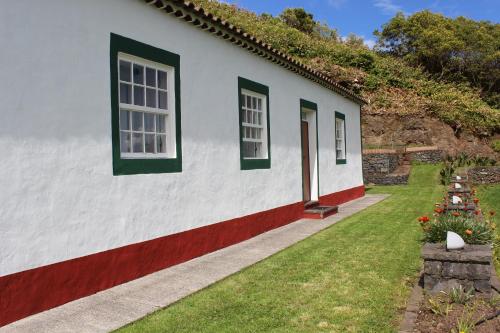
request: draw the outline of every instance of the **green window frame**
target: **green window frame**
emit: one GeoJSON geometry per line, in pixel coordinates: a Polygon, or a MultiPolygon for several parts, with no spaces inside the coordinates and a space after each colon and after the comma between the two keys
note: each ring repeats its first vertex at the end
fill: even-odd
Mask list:
{"type": "MultiPolygon", "coordinates": [[[[240,164],[241,170],[266,169],[270,169],[271,165],[270,120],[269,95],[269,87],[265,85],[240,77],[238,77],[239,128],[240,142],[240,164]],[[255,129],[256,131],[260,131],[258,138],[266,138],[260,143],[262,148],[266,148],[266,158],[250,158],[244,156],[245,152],[244,144],[248,142],[245,141],[248,135],[243,131],[250,130],[243,124],[248,111],[252,115],[252,111],[247,109],[246,98],[253,93],[265,97],[264,105],[259,104],[260,108],[265,107],[265,115],[261,117],[265,119],[265,126],[261,129],[255,129]]],[[[262,119],[258,122],[262,125],[262,119]]]]}
{"type": "Polygon", "coordinates": [[[334,134],[335,152],[336,158],[336,164],[346,164],[347,160],[346,158],[347,154],[346,133],[346,126],[345,115],[342,113],[335,111],[335,121],[334,125],[335,129],[334,134]],[[341,131],[342,129],[341,138],[343,135],[343,142],[339,143],[344,146],[339,149],[339,144],[338,135],[339,131],[338,126],[338,120],[341,120],[343,125],[341,131]],[[339,151],[341,151],[343,155],[339,157],[339,151]]]}
{"type": "Polygon", "coordinates": [[[111,85],[111,115],[113,170],[113,175],[123,175],[144,174],[165,173],[182,172],[181,116],[180,65],[180,56],[170,52],[112,33],[110,34],[110,63],[111,85]],[[174,156],[163,157],[155,158],[154,156],[146,158],[142,156],[135,158],[122,158],[120,146],[120,118],[119,83],[119,56],[123,55],[140,58],[148,62],[153,62],[173,69],[174,102],[169,105],[173,105],[175,117],[175,123],[171,124],[170,129],[175,128],[175,135],[171,134],[171,138],[175,138],[175,144],[171,145],[176,148],[174,156]]]}

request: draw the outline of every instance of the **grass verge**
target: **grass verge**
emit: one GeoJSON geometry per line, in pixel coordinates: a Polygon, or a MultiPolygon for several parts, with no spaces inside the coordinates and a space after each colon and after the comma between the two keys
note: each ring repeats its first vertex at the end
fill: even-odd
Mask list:
{"type": "Polygon", "coordinates": [[[394,332],[396,326],[410,288],[409,284],[416,276],[420,268],[421,231],[416,219],[420,214],[432,210],[434,204],[442,195],[442,187],[437,185],[440,166],[432,165],[414,165],[409,186],[387,186],[370,188],[367,193],[390,193],[391,197],[261,262],[254,265],[143,319],[122,328],[117,332],[336,332],[394,332]]]}

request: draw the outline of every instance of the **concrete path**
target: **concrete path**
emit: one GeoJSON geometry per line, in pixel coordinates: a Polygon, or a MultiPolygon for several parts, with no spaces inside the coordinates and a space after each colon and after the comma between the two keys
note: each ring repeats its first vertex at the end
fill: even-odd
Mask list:
{"type": "Polygon", "coordinates": [[[108,332],[137,320],[154,311],[167,306],[172,303],[268,257],[364,209],[385,199],[388,195],[368,195],[339,206],[339,213],[323,220],[301,220],[263,234],[246,241],[146,276],[138,279],[29,317],[0,328],[0,333],[18,332],[108,332]]]}

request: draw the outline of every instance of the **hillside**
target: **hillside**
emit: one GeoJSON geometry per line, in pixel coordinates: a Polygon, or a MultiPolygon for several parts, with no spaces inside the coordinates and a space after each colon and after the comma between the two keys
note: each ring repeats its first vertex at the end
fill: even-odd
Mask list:
{"type": "Polygon", "coordinates": [[[481,89],[465,82],[453,82],[437,79],[421,66],[412,65],[405,59],[386,53],[376,52],[365,47],[359,38],[352,36],[343,41],[337,35],[335,30],[313,20],[311,15],[304,12],[285,11],[279,18],[267,14],[259,15],[235,6],[211,0],[196,0],[204,9],[226,20],[280,50],[289,54],[298,60],[320,71],[337,82],[363,96],[371,103],[363,107],[363,121],[364,141],[366,145],[385,145],[394,143],[418,145],[435,144],[453,153],[459,150],[491,155],[495,154],[491,146],[500,134],[500,110],[490,105],[482,98],[481,89]]]}

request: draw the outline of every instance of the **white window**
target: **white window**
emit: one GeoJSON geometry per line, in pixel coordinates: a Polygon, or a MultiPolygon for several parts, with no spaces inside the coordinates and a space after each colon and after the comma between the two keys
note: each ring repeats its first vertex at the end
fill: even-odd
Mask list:
{"type": "Polygon", "coordinates": [[[345,133],[344,135],[345,126],[344,128],[345,123],[344,119],[339,118],[335,118],[335,137],[336,155],[336,159],[339,160],[345,160],[345,133]]]}
{"type": "Polygon", "coordinates": [[[256,93],[248,90],[242,89],[241,93],[242,101],[241,115],[242,123],[243,159],[260,159],[267,158],[268,154],[267,149],[267,103],[265,95],[256,93]]]}
{"type": "Polygon", "coordinates": [[[176,156],[175,133],[175,116],[174,107],[175,95],[173,82],[174,78],[174,68],[140,58],[120,53],[118,57],[119,95],[120,152],[122,158],[170,158],[176,156]]]}

